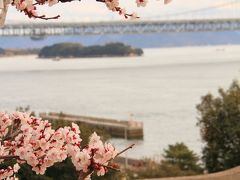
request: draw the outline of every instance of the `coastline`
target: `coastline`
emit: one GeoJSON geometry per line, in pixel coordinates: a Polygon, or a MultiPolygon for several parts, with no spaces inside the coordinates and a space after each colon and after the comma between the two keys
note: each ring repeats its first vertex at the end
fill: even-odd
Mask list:
{"type": "MultiPolygon", "coordinates": [[[[56,58],[65,59],[84,59],[91,58],[89,59],[93,58],[91,59],[98,58],[119,58],[123,57],[121,58],[132,57],[141,57],[141,55],[139,55],[133,54],[135,55],[117,56],[109,56],[111,55],[107,56],[108,55],[104,56],[96,56],[80,57],[72,57],[74,56],[67,57],[63,57],[59,56],[56,58]]],[[[21,57],[32,56],[36,56],[37,59],[53,59],[55,58],[42,57],[38,57],[38,54],[24,54],[18,55],[20,54],[12,55],[13,54],[9,55],[8,54],[6,55],[0,55],[0,59],[5,58],[10,58],[15,57],[13,58],[18,57],[16,58],[21,57]]]]}
{"type": "MultiPolygon", "coordinates": [[[[144,48],[141,49],[145,50],[152,50],[156,49],[163,50],[177,50],[189,48],[190,49],[197,49],[201,48],[203,49],[214,48],[218,49],[225,48],[240,48],[240,44],[224,44],[222,45],[208,45],[204,46],[200,45],[186,46],[178,46],[164,47],[160,47],[144,48]]],[[[98,56],[80,57],[67,57],[69,58],[63,57],[63,59],[76,59],[95,58],[99,58],[104,57],[102,58],[117,57],[141,57],[137,55],[130,55],[128,56],[98,56]]],[[[33,56],[38,56],[38,54],[37,53],[33,53],[31,54],[27,53],[25,54],[0,54],[0,59],[8,57],[16,57],[33,56]]],[[[53,59],[51,58],[38,58],[41,59],[53,59]]]]}

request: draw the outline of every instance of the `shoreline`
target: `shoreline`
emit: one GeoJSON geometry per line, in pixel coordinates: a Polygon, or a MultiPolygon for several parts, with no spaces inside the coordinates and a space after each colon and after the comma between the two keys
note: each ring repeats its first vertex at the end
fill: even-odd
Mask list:
{"type": "Polygon", "coordinates": [[[0,60],[4,58],[10,58],[15,57],[13,58],[17,57],[15,58],[22,57],[36,57],[36,59],[47,60],[53,60],[53,62],[56,58],[60,58],[60,60],[68,60],[83,59],[87,59],[104,58],[122,58],[141,57],[145,55],[137,55],[121,56],[97,56],[81,57],[51,57],[53,58],[49,57],[39,57],[38,54],[24,54],[26,55],[22,54],[22,55],[17,54],[15,55],[0,55],[0,60]]]}
{"type": "MultiPolygon", "coordinates": [[[[184,49],[189,48],[193,49],[204,48],[202,49],[209,48],[221,48],[232,47],[236,48],[239,47],[240,49],[240,44],[223,44],[221,45],[201,45],[183,46],[177,46],[161,47],[143,48],[142,48],[143,50],[158,49],[164,50],[169,49],[184,49]]],[[[61,57],[59,58],[67,59],[71,59],[88,58],[93,58],[110,57],[140,57],[142,56],[134,55],[130,55],[128,56],[98,56],[80,57],[61,57]]],[[[13,57],[30,56],[38,56],[37,52],[32,54],[8,54],[6,55],[0,54],[0,59],[2,58],[9,57],[13,57]]],[[[53,59],[51,58],[38,58],[41,59],[53,59]]],[[[26,51],[28,49],[22,49],[26,51]]],[[[12,50],[9,47],[7,50],[9,49],[12,50]]],[[[20,49],[15,49],[18,50],[22,50],[20,49]]]]}

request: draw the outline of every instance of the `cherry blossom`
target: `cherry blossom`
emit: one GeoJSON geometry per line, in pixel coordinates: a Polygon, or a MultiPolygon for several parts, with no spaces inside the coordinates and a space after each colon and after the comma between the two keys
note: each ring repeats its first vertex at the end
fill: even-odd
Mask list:
{"type": "MultiPolygon", "coordinates": [[[[60,17],[59,15],[52,17],[47,17],[44,15],[38,15],[37,9],[38,11],[38,6],[41,6],[46,4],[51,7],[52,6],[56,4],[62,2],[60,3],[70,2],[74,0],[0,0],[1,1],[6,1],[4,2],[10,4],[13,6],[19,11],[24,13],[30,18],[36,18],[48,20],[49,19],[56,19],[60,17]]],[[[122,8],[119,2],[119,0],[97,0],[95,1],[104,3],[109,10],[114,12],[118,12],[119,14],[120,15],[126,18],[131,17],[131,19],[134,19],[139,18],[136,13],[127,13],[125,8],[122,8]]],[[[140,7],[144,7],[147,5],[148,1],[149,0],[135,0],[137,6],[140,7]]],[[[164,4],[167,4],[171,2],[173,0],[164,0],[164,4]]]]}
{"type": "Polygon", "coordinates": [[[146,0],[136,0],[136,3],[138,7],[143,6],[141,7],[145,7],[148,1],[146,0]]]}
{"type": "MultiPolygon", "coordinates": [[[[14,177],[20,168],[20,164],[26,163],[32,167],[32,170],[39,174],[44,174],[47,168],[53,166],[55,163],[64,161],[67,157],[71,159],[81,179],[90,179],[92,173],[96,172],[98,176],[102,176],[106,174],[109,169],[115,169],[110,162],[116,157],[134,146],[132,145],[119,153],[110,143],[103,143],[98,135],[94,132],[89,139],[89,144],[83,147],[81,145],[80,131],[78,125],[74,123],[70,126],[53,129],[50,122],[36,117],[31,116],[27,113],[16,112],[11,114],[2,112],[0,112],[0,164],[10,160],[16,160],[12,165],[0,170],[0,179],[18,179],[14,177]]],[[[19,11],[22,12],[30,18],[37,18],[46,20],[59,18],[59,15],[52,17],[47,17],[44,15],[38,15],[37,7],[46,4],[50,7],[60,2],[69,2],[74,0],[4,0],[5,3],[4,7],[0,7],[0,10],[5,7],[5,15],[7,11],[7,7],[6,4],[10,4],[19,11]]],[[[119,0],[95,0],[104,3],[109,10],[117,13],[125,18],[136,19],[140,17],[134,12],[129,14],[125,9],[120,6],[119,0]]],[[[135,0],[137,7],[145,7],[149,0],[135,0]]],[[[168,4],[172,0],[164,0],[164,4],[168,4]]],[[[4,21],[5,17],[1,19],[4,21]]]]}
{"type": "Polygon", "coordinates": [[[50,122],[36,117],[28,115],[30,114],[17,112],[12,114],[4,113],[0,113],[0,163],[10,160],[16,160],[16,163],[4,169],[0,169],[0,179],[13,178],[15,173],[17,173],[20,167],[19,164],[26,163],[31,166],[33,171],[37,174],[44,174],[48,167],[52,166],[56,163],[64,160],[69,157],[82,177],[82,179],[89,178],[92,173],[95,172],[100,176],[105,174],[111,166],[111,161],[120,153],[109,143],[103,143],[100,138],[95,132],[90,136],[88,145],[81,147],[81,142],[80,131],[78,125],[74,123],[70,126],[58,128],[55,131],[52,127],[50,122]]]}

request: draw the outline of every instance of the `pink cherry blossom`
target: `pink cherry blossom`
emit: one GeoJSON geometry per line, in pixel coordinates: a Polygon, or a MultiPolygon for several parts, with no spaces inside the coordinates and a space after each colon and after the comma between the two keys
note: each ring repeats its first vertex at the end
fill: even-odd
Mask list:
{"type": "Polygon", "coordinates": [[[136,3],[138,7],[143,6],[141,7],[145,7],[148,1],[146,0],[136,0],[136,3]]]}
{"type": "MultiPolygon", "coordinates": [[[[52,166],[56,163],[64,160],[69,157],[72,161],[77,171],[85,173],[88,178],[94,171],[99,175],[104,175],[107,171],[107,167],[112,159],[118,155],[118,151],[109,143],[103,143],[100,138],[95,132],[90,136],[88,145],[84,147],[81,147],[81,142],[80,131],[77,124],[73,123],[71,127],[63,127],[56,130],[52,129],[51,123],[46,120],[42,120],[25,113],[16,112],[11,114],[4,113],[0,113],[0,143],[0,163],[10,158],[18,160],[19,163],[26,163],[31,166],[33,171],[37,174],[44,174],[48,167],[52,166]]],[[[15,173],[17,173],[20,168],[18,163],[5,169],[0,169],[0,179],[13,178],[15,173]]]]}
{"type": "MultiPolygon", "coordinates": [[[[43,0],[39,1],[33,0],[9,0],[9,1],[15,8],[21,12],[23,12],[30,18],[38,18],[47,20],[48,19],[56,19],[60,17],[59,15],[52,17],[47,17],[44,15],[38,15],[37,9],[39,8],[37,7],[46,4],[48,4],[50,7],[60,2],[69,2],[74,0],[43,0]]],[[[96,0],[96,1],[104,3],[109,10],[114,12],[118,12],[119,14],[124,16],[125,18],[132,17],[132,19],[135,19],[139,17],[134,13],[127,13],[125,9],[126,8],[121,7],[119,0],[96,0]]],[[[140,6],[145,7],[148,1],[149,0],[135,0],[137,6],[140,7],[140,6]]],[[[171,2],[173,0],[164,0],[164,4],[167,4],[171,2]]]]}

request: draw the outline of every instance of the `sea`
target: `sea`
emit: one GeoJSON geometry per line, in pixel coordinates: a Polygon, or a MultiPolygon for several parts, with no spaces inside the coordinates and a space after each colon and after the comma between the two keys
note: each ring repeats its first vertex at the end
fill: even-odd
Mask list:
{"type": "Polygon", "coordinates": [[[183,142],[192,150],[200,155],[204,144],[201,139],[199,127],[197,125],[199,116],[195,106],[201,102],[201,97],[209,93],[217,95],[219,87],[228,88],[233,80],[238,80],[240,75],[240,46],[236,45],[225,45],[221,46],[182,47],[174,48],[162,48],[144,49],[144,56],[140,57],[92,58],[63,59],[56,61],[52,59],[40,59],[36,56],[26,56],[4,57],[0,58],[0,110],[5,111],[12,112],[19,106],[30,106],[32,111],[41,112],[61,112],[90,116],[128,120],[133,113],[133,119],[144,123],[144,140],[127,140],[114,138],[109,140],[119,149],[122,149],[133,143],[136,144],[134,148],[128,151],[126,156],[132,158],[148,158],[161,159],[163,150],[167,148],[169,144],[173,144],[177,142],[183,142]]]}

